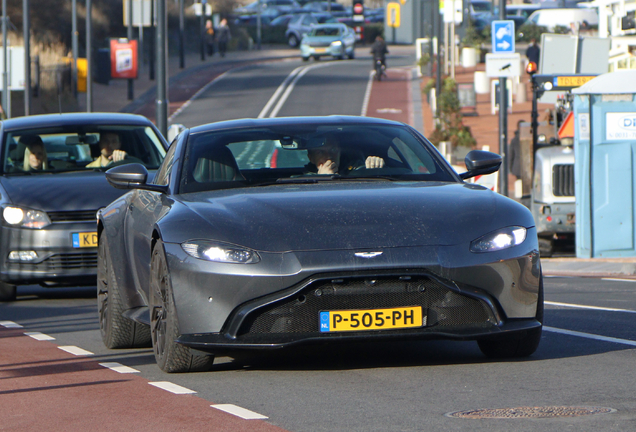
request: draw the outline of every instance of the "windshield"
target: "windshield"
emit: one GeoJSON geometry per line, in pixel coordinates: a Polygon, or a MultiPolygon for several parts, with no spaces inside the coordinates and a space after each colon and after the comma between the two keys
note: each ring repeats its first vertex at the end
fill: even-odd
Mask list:
{"type": "Polygon", "coordinates": [[[236,187],[255,187],[283,183],[311,183],[321,181],[457,181],[430,145],[422,142],[408,128],[397,126],[374,125],[326,126],[304,125],[282,125],[276,127],[192,134],[188,140],[184,167],[181,173],[179,193],[184,193],[236,187]]]}
{"type": "Polygon", "coordinates": [[[340,28],[336,27],[322,27],[320,28],[315,28],[311,31],[310,35],[313,36],[336,36],[340,35],[340,28]]]}
{"type": "Polygon", "coordinates": [[[476,12],[490,12],[492,9],[492,4],[489,2],[471,2],[472,9],[476,12]]]}
{"type": "Polygon", "coordinates": [[[3,172],[9,174],[32,174],[84,170],[98,168],[110,168],[116,164],[141,163],[149,169],[157,169],[166,154],[159,138],[150,126],[65,126],[63,127],[19,130],[5,134],[3,142],[3,172]]]}

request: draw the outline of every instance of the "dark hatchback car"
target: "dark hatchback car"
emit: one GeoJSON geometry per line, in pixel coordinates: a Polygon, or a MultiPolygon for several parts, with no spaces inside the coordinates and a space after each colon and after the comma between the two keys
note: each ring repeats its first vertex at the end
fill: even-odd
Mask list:
{"type": "Polygon", "coordinates": [[[458,176],[424,136],[405,124],[378,119],[332,116],[227,121],[186,129],[176,138],[151,183],[143,166],[132,164],[113,168],[105,174],[114,186],[132,190],[98,213],[99,256],[98,263],[99,320],[104,342],[110,348],[135,346],[152,341],[158,366],[169,373],[210,368],[215,355],[246,349],[276,349],[297,344],[437,338],[476,340],[484,354],[498,358],[532,355],[540,341],[543,314],[542,281],[535,223],[527,207],[478,185],[466,183],[464,179],[498,170],[502,157],[489,152],[473,151],[466,157],[468,172],[458,176]]]}
{"type": "Polygon", "coordinates": [[[0,154],[2,162],[0,168],[0,301],[13,300],[16,295],[16,285],[37,284],[52,287],[62,285],[94,284],[97,266],[96,212],[120,196],[121,192],[110,187],[105,178],[105,170],[114,166],[134,162],[141,164],[152,172],[162,163],[168,144],[153,124],[145,117],[128,114],[71,114],[31,116],[6,120],[0,123],[0,154]],[[104,168],[100,158],[111,150],[113,154],[104,157],[104,168]],[[111,140],[107,151],[103,149],[107,140],[111,140]]]}

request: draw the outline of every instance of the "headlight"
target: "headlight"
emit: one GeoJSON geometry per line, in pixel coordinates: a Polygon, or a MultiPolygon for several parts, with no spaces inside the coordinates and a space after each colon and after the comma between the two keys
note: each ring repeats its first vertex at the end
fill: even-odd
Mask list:
{"type": "Polygon", "coordinates": [[[3,211],[3,217],[6,223],[12,226],[35,229],[40,229],[52,224],[48,216],[45,212],[29,209],[25,209],[12,206],[6,206],[3,211]]]}
{"type": "Polygon", "coordinates": [[[337,47],[341,46],[342,44],[342,42],[340,41],[335,41],[331,43],[332,46],[337,47]]]}
{"type": "Polygon", "coordinates": [[[521,244],[525,240],[527,231],[525,227],[514,226],[498,230],[485,235],[478,239],[471,242],[470,248],[471,252],[488,252],[501,250],[521,244]]]}
{"type": "Polygon", "coordinates": [[[248,264],[260,262],[260,258],[257,252],[242,247],[209,241],[192,241],[181,244],[181,246],[186,253],[194,258],[207,260],[215,262],[230,263],[237,263],[248,264]]]}

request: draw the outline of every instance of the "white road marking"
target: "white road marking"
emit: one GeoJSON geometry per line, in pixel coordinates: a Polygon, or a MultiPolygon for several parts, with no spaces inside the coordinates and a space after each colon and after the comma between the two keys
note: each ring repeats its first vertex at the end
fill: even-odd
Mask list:
{"type": "Polygon", "coordinates": [[[23,326],[11,321],[0,321],[0,326],[2,326],[6,328],[23,328],[23,326]]]}
{"type": "Polygon", "coordinates": [[[30,337],[39,341],[54,340],[55,340],[55,338],[40,332],[25,332],[24,334],[30,337]]]}
{"type": "Polygon", "coordinates": [[[369,78],[365,92],[363,103],[362,107],[361,116],[367,116],[367,114],[368,106],[371,94],[373,82],[373,79],[375,75],[375,71],[374,70],[369,73],[369,78]]]}
{"type": "Polygon", "coordinates": [[[268,417],[235,405],[231,404],[218,404],[216,405],[211,405],[211,407],[215,408],[242,418],[247,420],[258,419],[267,419],[268,417]]]}
{"type": "Polygon", "coordinates": [[[565,307],[574,308],[585,309],[605,311],[617,312],[632,313],[636,313],[636,310],[631,310],[612,308],[601,307],[573,304],[545,301],[544,304],[548,305],[565,307]]]}
{"type": "Polygon", "coordinates": [[[197,392],[175,384],[165,381],[160,382],[149,382],[149,384],[175,394],[193,394],[197,392]]]}
{"type": "Polygon", "coordinates": [[[58,346],[58,348],[64,351],[77,356],[91,356],[95,354],[91,352],[83,349],[76,346],[58,346]]]}
{"type": "Polygon", "coordinates": [[[624,339],[609,337],[587,333],[556,328],[545,326],[543,326],[543,330],[551,332],[580,337],[607,342],[615,343],[620,344],[632,346],[636,346],[636,341],[624,339]]]}
{"type": "Polygon", "coordinates": [[[291,72],[279,86],[273,95],[259,114],[257,118],[263,118],[267,117],[267,113],[271,108],[271,107],[276,101],[280,95],[285,89],[290,81],[298,74],[298,72],[306,66],[299,66],[291,72]]]}
{"type": "Polygon", "coordinates": [[[636,279],[630,279],[612,278],[601,278],[601,280],[613,281],[630,282],[636,282],[636,279]]]}
{"type": "Polygon", "coordinates": [[[99,363],[100,366],[107,368],[119,373],[138,373],[141,372],[133,368],[126,366],[116,362],[107,362],[105,363],[99,363]]]}
{"type": "Polygon", "coordinates": [[[338,63],[325,63],[308,66],[306,66],[296,75],[292,81],[287,87],[285,91],[280,98],[272,111],[269,116],[271,118],[275,118],[293,90],[296,84],[305,74],[311,70],[328,66],[338,63]]]}

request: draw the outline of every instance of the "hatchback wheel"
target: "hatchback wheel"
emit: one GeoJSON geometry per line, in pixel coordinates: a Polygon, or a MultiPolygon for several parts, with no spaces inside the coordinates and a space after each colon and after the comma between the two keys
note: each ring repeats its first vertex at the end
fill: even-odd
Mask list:
{"type": "Polygon", "coordinates": [[[288,43],[290,47],[296,47],[299,45],[299,41],[297,36],[293,34],[291,34],[288,38],[288,43]]]}
{"type": "Polygon", "coordinates": [[[16,298],[16,286],[4,282],[0,282],[0,302],[14,301],[16,298]]]}

